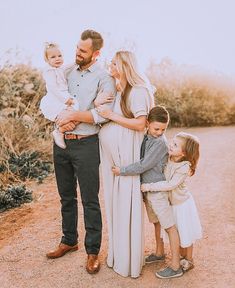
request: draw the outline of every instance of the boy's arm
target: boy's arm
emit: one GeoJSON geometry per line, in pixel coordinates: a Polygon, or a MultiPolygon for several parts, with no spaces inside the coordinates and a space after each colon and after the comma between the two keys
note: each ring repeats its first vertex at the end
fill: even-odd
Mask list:
{"type": "Polygon", "coordinates": [[[156,163],[162,159],[166,154],[167,152],[167,147],[164,145],[160,145],[159,141],[155,141],[148,151],[146,151],[144,157],[139,161],[129,165],[125,167],[120,167],[120,175],[125,176],[131,176],[141,174],[156,166],[156,163]]]}
{"type": "Polygon", "coordinates": [[[173,190],[183,183],[188,176],[189,170],[189,166],[190,165],[186,164],[182,167],[181,167],[177,170],[175,172],[172,177],[169,181],[161,181],[153,183],[145,183],[141,185],[141,191],[144,192],[153,192],[160,191],[164,192],[165,191],[169,191],[173,190]]]}

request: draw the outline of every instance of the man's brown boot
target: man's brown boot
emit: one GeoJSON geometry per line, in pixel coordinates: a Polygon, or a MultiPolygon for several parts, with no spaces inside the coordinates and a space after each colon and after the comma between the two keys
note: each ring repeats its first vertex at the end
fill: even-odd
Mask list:
{"type": "Polygon", "coordinates": [[[46,254],[47,258],[52,259],[58,258],[63,256],[64,255],[68,252],[70,252],[78,250],[78,244],[74,245],[75,246],[71,246],[61,243],[60,243],[58,247],[53,251],[50,252],[46,254]]]}
{"type": "Polygon", "coordinates": [[[100,269],[100,263],[98,257],[98,255],[92,254],[88,254],[86,269],[89,274],[93,274],[97,273],[100,269]]]}

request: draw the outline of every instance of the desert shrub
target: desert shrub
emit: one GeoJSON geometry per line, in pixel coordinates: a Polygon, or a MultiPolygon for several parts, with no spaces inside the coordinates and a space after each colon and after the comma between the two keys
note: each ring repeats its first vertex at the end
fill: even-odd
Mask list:
{"type": "Polygon", "coordinates": [[[32,198],[23,197],[23,186],[17,186],[28,179],[35,179],[40,183],[52,170],[51,140],[50,133],[52,127],[51,123],[42,116],[39,110],[39,106],[40,100],[46,92],[44,82],[40,71],[28,65],[18,64],[14,65],[5,65],[0,71],[0,163],[0,173],[1,199],[6,199],[1,203],[5,203],[6,207],[12,207],[24,202],[12,199],[15,204],[10,204],[10,193],[19,193],[22,199],[29,201],[32,198]],[[10,183],[11,189],[6,188],[10,183]],[[7,193],[6,198],[2,196],[7,193]]]}
{"type": "Polygon", "coordinates": [[[14,175],[18,176],[21,180],[25,181],[27,178],[32,179],[36,179],[41,183],[44,178],[48,176],[52,169],[51,166],[51,162],[43,161],[40,159],[40,155],[41,156],[39,152],[35,152],[29,153],[23,152],[23,153],[19,155],[11,154],[9,160],[8,158],[9,169],[14,175]]]}
{"type": "Polygon", "coordinates": [[[157,90],[155,95],[156,99],[156,103],[165,105],[168,109],[170,113],[172,126],[202,126],[225,125],[235,124],[235,87],[233,79],[228,78],[223,75],[211,74],[206,73],[185,67],[179,67],[173,64],[169,59],[166,59],[159,64],[152,64],[148,70],[148,75],[152,83],[156,86],[157,90]]]}
{"type": "Polygon", "coordinates": [[[18,207],[22,204],[25,203],[31,202],[33,199],[32,195],[32,191],[28,190],[27,189],[24,185],[13,186],[9,185],[5,190],[3,187],[0,187],[0,212],[2,212],[8,209],[18,207]]]}

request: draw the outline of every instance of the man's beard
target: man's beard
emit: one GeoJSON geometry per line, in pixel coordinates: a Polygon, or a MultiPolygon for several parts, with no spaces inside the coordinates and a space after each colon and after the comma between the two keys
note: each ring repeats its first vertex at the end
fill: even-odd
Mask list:
{"type": "Polygon", "coordinates": [[[81,67],[86,66],[92,62],[93,60],[93,56],[89,56],[91,57],[85,59],[83,58],[82,60],[78,60],[77,56],[76,58],[76,64],[80,66],[81,67]]]}

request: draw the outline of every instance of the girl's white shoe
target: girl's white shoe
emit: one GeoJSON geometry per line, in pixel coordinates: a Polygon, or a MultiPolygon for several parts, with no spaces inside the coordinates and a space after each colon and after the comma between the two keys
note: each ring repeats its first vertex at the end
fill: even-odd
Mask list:
{"type": "Polygon", "coordinates": [[[180,264],[182,268],[183,272],[186,272],[194,268],[194,266],[193,261],[189,261],[189,260],[183,258],[183,259],[180,260],[180,264]]]}

